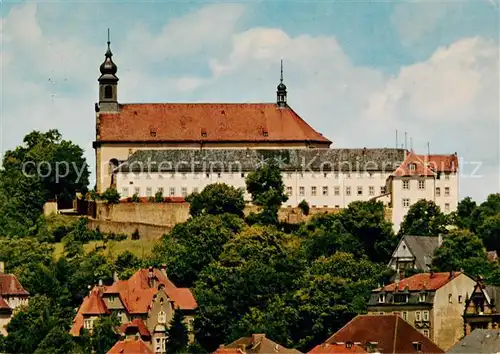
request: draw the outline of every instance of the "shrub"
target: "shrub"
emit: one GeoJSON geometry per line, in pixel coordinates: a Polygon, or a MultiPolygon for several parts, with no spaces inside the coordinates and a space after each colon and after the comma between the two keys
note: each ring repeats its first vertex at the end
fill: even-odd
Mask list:
{"type": "Polygon", "coordinates": [[[163,193],[160,189],[155,195],[155,202],[160,203],[164,202],[163,193]]]}
{"type": "Polygon", "coordinates": [[[131,202],[136,203],[140,202],[140,200],[136,192],[135,194],[133,194],[131,198],[131,202]]]}
{"type": "Polygon", "coordinates": [[[138,240],[140,239],[140,235],[138,230],[136,227],[136,229],[132,234],[132,240],[138,240]]]}
{"type": "Polygon", "coordinates": [[[301,210],[304,216],[305,214],[305,216],[309,215],[310,207],[306,200],[302,200],[298,205],[298,206],[301,210]]]}
{"type": "Polygon", "coordinates": [[[120,201],[120,195],[116,189],[114,188],[108,188],[101,196],[102,199],[107,201],[107,203],[112,204],[118,204],[120,201]]]}
{"type": "Polygon", "coordinates": [[[151,195],[148,199],[149,204],[150,203],[154,203],[155,202],[155,198],[152,196],[151,195]]]}

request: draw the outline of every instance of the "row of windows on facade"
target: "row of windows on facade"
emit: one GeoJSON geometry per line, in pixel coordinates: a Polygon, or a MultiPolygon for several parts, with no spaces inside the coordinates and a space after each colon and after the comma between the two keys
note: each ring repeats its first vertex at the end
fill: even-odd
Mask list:
{"type": "MultiPolygon", "coordinates": [[[[395,294],[393,298],[393,302],[396,303],[407,303],[409,300],[409,294],[395,294]]],[[[420,293],[418,298],[418,302],[422,303],[426,303],[427,296],[425,292],[421,292],[423,293],[420,293]]],[[[386,295],[384,294],[379,294],[378,301],[380,303],[385,303],[386,301],[386,295]]],[[[449,293],[448,297],[448,301],[449,303],[453,303],[453,295],[449,293]]],[[[463,301],[463,297],[462,295],[458,295],[458,303],[462,303],[463,301]]]]}
{"type": "MultiPolygon", "coordinates": [[[[310,196],[318,196],[318,189],[316,186],[312,186],[310,190],[310,196]]],[[[128,187],[123,187],[121,192],[122,197],[129,197],[129,191],[128,187]]],[[[322,186],[322,196],[328,196],[330,190],[328,186],[322,186]]],[[[375,196],[375,186],[368,186],[368,196],[375,196]]],[[[304,186],[299,186],[299,196],[306,196],[306,191],[304,186]]],[[[340,196],[340,187],[337,186],[333,188],[333,196],[340,196]]],[[[153,191],[152,187],[146,187],[146,196],[148,197],[153,196],[153,191]]],[[[286,194],[289,196],[293,196],[293,188],[290,186],[286,186],[286,194]]],[[[176,196],[176,187],[169,187],[169,196],[176,196]]],[[[187,187],[181,187],[181,196],[185,197],[188,195],[188,191],[187,187]]],[[[357,195],[362,197],[363,193],[363,187],[358,185],[357,190],[357,195]]],[[[345,196],[351,196],[351,187],[347,186],[345,189],[345,196]]],[[[140,187],[134,187],[134,194],[140,195],[140,187]]],[[[386,190],[384,186],[380,186],[380,194],[384,194],[386,190]]],[[[162,192],[162,196],[164,193],[164,187],[158,187],[157,192],[162,192]]],[[[200,190],[196,187],[192,188],[192,193],[196,193],[200,190]]]]}
{"type": "MultiPolygon", "coordinates": [[[[410,190],[410,185],[409,180],[403,180],[402,185],[402,189],[405,190],[410,190]]],[[[418,183],[418,189],[421,190],[425,190],[425,180],[419,180],[418,183]]],[[[444,194],[445,196],[449,196],[450,194],[450,187],[445,187],[444,190],[444,194]]],[[[441,188],[437,186],[435,190],[436,196],[440,196],[441,194],[441,188]]]]}
{"type": "MultiPolygon", "coordinates": [[[[411,202],[410,198],[402,198],[402,206],[405,208],[409,208],[411,206],[411,202]]],[[[449,203],[445,203],[444,206],[444,210],[445,212],[449,212],[450,210],[450,205],[449,203]]]]}

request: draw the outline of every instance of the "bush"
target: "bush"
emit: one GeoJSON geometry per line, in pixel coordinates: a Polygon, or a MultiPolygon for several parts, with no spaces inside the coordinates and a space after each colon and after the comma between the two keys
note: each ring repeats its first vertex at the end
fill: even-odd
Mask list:
{"type": "Polygon", "coordinates": [[[116,189],[114,188],[108,188],[101,196],[102,199],[107,201],[107,203],[112,204],[118,204],[120,201],[120,195],[116,189]]]}
{"type": "Polygon", "coordinates": [[[150,203],[154,203],[155,202],[155,198],[152,196],[151,195],[148,199],[149,204],[150,203]]]}
{"type": "Polygon", "coordinates": [[[160,189],[155,195],[155,202],[160,203],[164,202],[163,193],[160,189]]]}
{"type": "Polygon", "coordinates": [[[140,239],[140,235],[138,229],[136,229],[132,234],[132,240],[138,240],[140,239]]]}
{"type": "Polygon", "coordinates": [[[133,194],[130,200],[132,201],[130,202],[136,203],[140,202],[140,200],[136,192],[135,194],[133,194]]]}
{"type": "Polygon", "coordinates": [[[298,206],[301,210],[304,216],[305,214],[305,216],[309,215],[310,207],[306,200],[302,200],[298,205],[298,206]]]}

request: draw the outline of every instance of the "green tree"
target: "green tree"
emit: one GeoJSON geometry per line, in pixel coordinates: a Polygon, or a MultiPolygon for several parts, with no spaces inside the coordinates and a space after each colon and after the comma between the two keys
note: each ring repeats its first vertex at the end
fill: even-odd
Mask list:
{"type": "Polygon", "coordinates": [[[72,353],[76,350],[76,346],[72,335],[69,334],[69,328],[62,325],[58,325],[51,329],[50,331],[40,343],[34,354],[65,354],[72,353]]]}
{"type": "Polygon", "coordinates": [[[242,189],[237,188],[221,183],[216,183],[206,186],[201,193],[194,193],[188,196],[187,200],[190,204],[190,215],[195,216],[204,215],[208,214],[213,215],[218,215],[226,213],[234,214],[242,218],[245,205],[242,189]]]}
{"type": "Polygon", "coordinates": [[[448,221],[445,215],[441,211],[439,207],[432,201],[421,199],[410,207],[400,227],[399,236],[409,235],[428,236],[436,236],[439,234],[447,232],[446,228],[448,221]]]}
{"type": "Polygon", "coordinates": [[[480,238],[467,230],[453,230],[444,238],[441,246],[435,251],[433,261],[433,267],[439,271],[458,271],[462,269],[467,273],[471,275],[478,275],[484,272],[488,262],[486,250],[480,238]]]}
{"type": "Polygon", "coordinates": [[[282,204],[288,200],[285,190],[280,168],[275,162],[271,161],[248,175],[246,181],[247,190],[252,196],[252,203],[263,208],[258,215],[257,222],[264,224],[272,224],[276,225],[279,223],[278,216],[278,211],[282,204]]]}
{"type": "Polygon", "coordinates": [[[474,218],[478,207],[475,201],[473,201],[470,197],[466,197],[458,203],[456,212],[452,213],[452,218],[455,224],[459,228],[464,229],[468,229],[474,232],[475,230],[475,222],[474,218]]]}
{"type": "Polygon", "coordinates": [[[487,250],[491,251],[495,251],[500,255],[500,211],[496,214],[491,216],[485,217],[481,224],[478,228],[478,232],[482,239],[483,243],[487,250]]]}
{"type": "Polygon", "coordinates": [[[188,332],[187,328],[185,324],[183,315],[177,307],[174,312],[173,318],[170,322],[169,327],[167,331],[168,338],[167,347],[167,353],[172,354],[180,354],[185,353],[188,346],[188,332]]]}
{"type": "Polygon", "coordinates": [[[298,205],[298,206],[301,210],[304,216],[305,214],[305,216],[309,215],[310,208],[309,205],[306,200],[302,200],[298,205]]]}
{"type": "Polygon", "coordinates": [[[96,322],[93,328],[91,339],[93,349],[96,354],[106,354],[111,348],[120,338],[117,332],[120,323],[116,313],[106,316],[101,316],[96,322]]]}
{"type": "Polygon", "coordinates": [[[176,225],[170,234],[163,237],[161,241],[153,248],[153,263],[157,265],[164,263],[167,264],[169,275],[176,284],[183,286],[190,287],[198,277],[199,272],[211,262],[217,259],[222,251],[225,244],[240,230],[245,226],[243,220],[236,216],[231,214],[225,214],[221,215],[207,215],[191,218],[184,223],[176,225]]]}
{"type": "Polygon", "coordinates": [[[106,200],[107,203],[110,204],[118,204],[120,201],[120,195],[118,192],[115,188],[109,187],[111,188],[106,189],[106,191],[101,195],[101,199],[106,200]]]}

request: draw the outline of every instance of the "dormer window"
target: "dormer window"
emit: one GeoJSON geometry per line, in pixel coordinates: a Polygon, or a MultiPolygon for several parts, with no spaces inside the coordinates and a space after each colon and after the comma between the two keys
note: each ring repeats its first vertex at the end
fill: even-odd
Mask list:
{"type": "Polygon", "coordinates": [[[419,296],[419,302],[425,302],[426,300],[426,294],[424,293],[420,293],[419,296]]]}
{"type": "Polygon", "coordinates": [[[268,132],[267,131],[263,131],[263,135],[264,137],[268,137],[268,132]]]}
{"type": "Polygon", "coordinates": [[[205,129],[202,129],[201,132],[201,136],[203,137],[207,137],[207,133],[205,129]]]}
{"type": "Polygon", "coordinates": [[[404,303],[408,302],[408,295],[406,294],[395,294],[394,297],[394,303],[404,303]]]}
{"type": "Polygon", "coordinates": [[[414,163],[410,163],[408,166],[408,167],[410,171],[415,171],[416,169],[416,164],[414,163]]]}
{"type": "Polygon", "coordinates": [[[386,298],[385,295],[385,294],[379,294],[378,301],[380,303],[385,303],[386,298]]]}
{"type": "Polygon", "coordinates": [[[422,349],[422,342],[414,342],[412,343],[414,348],[417,352],[420,352],[422,349]]]}

